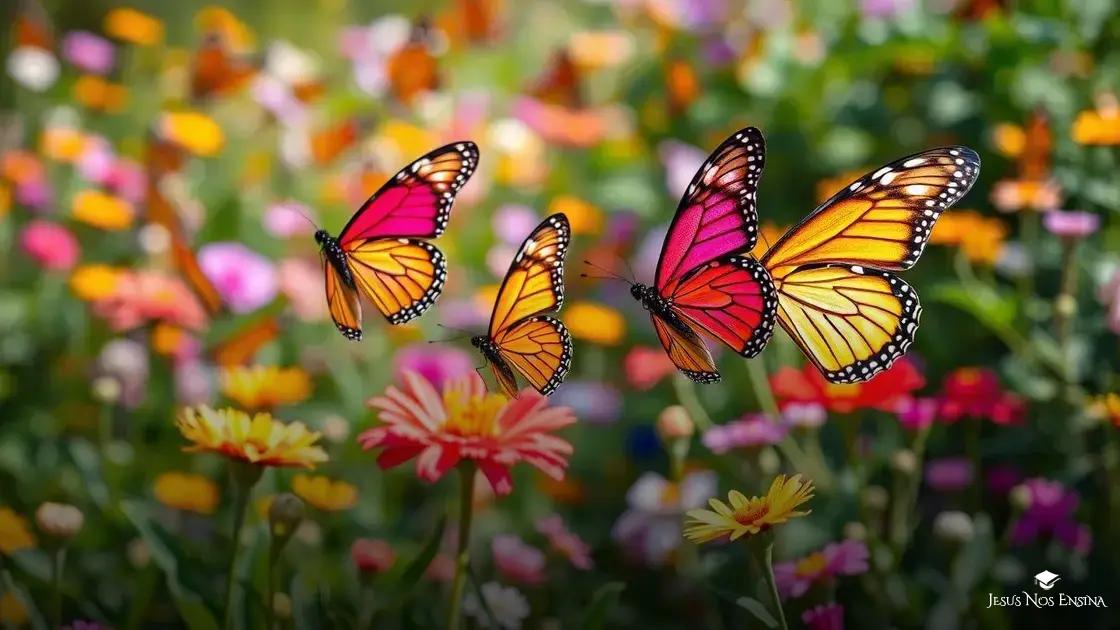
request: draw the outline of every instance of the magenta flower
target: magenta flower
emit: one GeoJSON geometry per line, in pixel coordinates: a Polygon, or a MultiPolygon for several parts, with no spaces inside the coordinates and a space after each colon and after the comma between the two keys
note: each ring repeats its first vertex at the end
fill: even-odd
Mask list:
{"type": "Polygon", "coordinates": [[[475,366],[473,356],[455,346],[440,344],[430,344],[424,343],[412,345],[402,349],[395,354],[393,361],[398,380],[403,379],[403,375],[408,372],[416,372],[440,391],[447,382],[467,375],[473,371],[475,366]]]}
{"type": "Polygon", "coordinates": [[[1093,234],[1100,228],[1100,217],[1094,213],[1074,210],[1052,210],[1043,214],[1043,226],[1053,234],[1062,238],[1071,240],[1085,238],[1093,234]]]}
{"type": "Polygon", "coordinates": [[[816,583],[831,580],[842,575],[850,576],[865,573],[868,569],[869,550],[862,541],[848,539],[838,543],[830,543],[822,549],[797,560],[774,564],[773,568],[775,579],[779,593],[783,599],[802,597],[816,583]]]}
{"type": "Polygon", "coordinates": [[[1024,511],[1012,526],[1011,539],[1013,544],[1020,546],[1030,544],[1041,538],[1050,537],[1068,547],[1082,553],[1088,553],[1091,547],[1091,537],[1087,528],[1076,521],[1075,513],[1079,505],[1079,495],[1074,491],[1068,489],[1059,482],[1040,478],[1032,478],[1020,485],[1028,500],[1024,511]]]}
{"type": "Polygon", "coordinates": [[[1006,495],[1023,480],[1023,476],[1018,469],[1012,466],[1004,465],[997,465],[986,468],[986,484],[988,489],[993,493],[999,495],[1006,495]]]}
{"type": "Polygon", "coordinates": [[[20,204],[32,209],[41,211],[47,209],[51,203],[54,196],[49,184],[45,179],[30,179],[17,183],[15,188],[14,199],[20,204]]]}
{"type": "Polygon", "coordinates": [[[115,57],[115,49],[111,42],[91,32],[79,30],[67,33],[61,43],[62,56],[73,65],[86,72],[102,75],[106,74],[112,69],[115,57]]]}
{"type": "Polygon", "coordinates": [[[936,419],[940,408],[940,401],[935,398],[914,397],[905,399],[901,401],[896,411],[899,422],[905,429],[915,431],[930,427],[936,419]]]}
{"type": "Polygon", "coordinates": [[[222,297],[224,303],[235,313],[244,313],[253,311],[271,302],[278,292],[278,281],[275,269],[271,261],[240,243],[234,242],[220,242],[206,245],[200,248],[198,256],[200,266],[222,297]]]}
{"type": "Polygon", "coordinates": [[[545,554],[536,548],[527,544],[520,538],[514,535],[500,535],[493,538],[491,544],[491,549],[495,566],[503,576],[516,583],[527,585],[535,585],[544,582],[546,559],[545,554]]]}
{"type": "Polygon", "coordinates": [[[537,522],[537,531],[546,536],[552,550],[564,556],[575,567],[582,570],[588,570],[593,567],[590,547],[579,536],[568,529],[559,515],[554,515],[537,522]]]}
{"type": "Polygon", "coordinates": [[[715,426],[704,433],[702,439],[703,444],[716,454],[722,454],[736,448],[752,448],[776,444],[786,437],[788,431],[787,427],[772,420],[764,414],[749,414],[739,420],[715,426]]]}
{"type": "Polygon", "coordinates": [[[931,489],[941,492],[950,492],[962,490],[972,484],[974,473],[973,466],[970,460],[964,457],[948,457],[930,461],[925,467],[925,480],[931,489]]]}
{"type": "Polygon", "coordinates": [[[303,204],[293,201],[283,201],[271,205],[266,209],[263,221],[265,229],[272,235],[283,238],[290,238],[296,236],[306,236],[312,234],[315,229],[313,211],[303,204]]]}
{"type": "Polygon", "coordinates": [[[109,142],[103,136],[92,136],[86,139],[82,153],[78,156],[75,166],[78,173],[86,181],[100,185],[106,185],[116,158],[109,142]]]}
{"type": "Polygon", "coordinates": [[[117,158],[112,164],[106,180],[105,185],[122,197],[134,203],[139,203],[144,201],[146,197],[146,174],[142,166],[132,159],[117,158]]]}
{"type": "Polygon", "coordinates": [[[872,19],[889,19],[895,17],[909,9],[914,4],[913,0],[860,0],[860,11],[865,18],[872,19]]]}
{"type": "Polygon", "coordinates": [[[539,222],[536,213],[527,206],[519,204],[505,204],[495,210],[491,221],[494,232],[505,244],[517,247],[525,237],[539,222]]]}
{"type": "Polygon", "coordinates": [[[844,609],[839,603],[829,603],[811,608],[802,613],[802,620],[808,630],[844,630],[844,609]]]}
{"type": "Polygon", "coordinates": [[[22,250],[42,267],[49,270],[67,270],[75,265],[79,256],[79,245],[77,240],[70,231],[60,225],[49,221],[36,219],[29,222],[23,229],[20,236],[20,243],[22,250]]]}

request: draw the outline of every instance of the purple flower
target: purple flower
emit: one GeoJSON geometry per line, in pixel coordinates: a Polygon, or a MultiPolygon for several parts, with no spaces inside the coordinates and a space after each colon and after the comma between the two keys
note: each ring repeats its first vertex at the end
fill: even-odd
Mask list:
{"type": "Polygon", "coordinates": [[[970,460],[964,457],[948,457],[930,461],[925,467],[925,479],[930,488],[940,492],[949,492],[958,491],[967,487],[972,484],[974,473],[973,466],[970,460]]]}
{"type": "Polygon", "coordinates": [[[411,345],[398,351],[394,357],[394,370],[398,377],[407,371],[418,373],[428,381],[438,390],[442,390],[443,384],[449,380],[470,373],[475,366],[473,357],[465,351],[450,345],[424,343],[411,345]]]}
{"type": "Polygon", "coordinates": [[[19,204],[23,205],[35,210],[45,210],[51,203],[53,199],[53,192],[48,183],[45,179],[33,179],[20,182],[16,185],[14,197],[19,204]]]}
{"type": "Polygon", "coordinates": [[[519,204],[505,204],[495,210],[492,219],[492,226],[495,233],[506,245],[518,246],[534,228],[539,221],[535,212],[527,206],[519,204]]]}
{"type": "Polygon", "coordinates": [[[219,242],[203,246],[199,251],[198,258],[202,270],[214,285],[226,305],[235,313],[244,313],[253,311],[271,302],[278,292],[278,280],[275,268],[271,261],[240,243],[234,242],[219,242]]]}
{"type": "Polygon", "coordinates": [[[812,429],[822,426],[827,418],[827,410],[821,405],[814,402],[789,402],[781,409],[781,418],[784,425],[792,429],[812,429]]]}
{"type": "Polygon", "coordinates": [[[692,145],[675,140],[665,140],[658,145],[658,154],[665,170],[668,191],[671,197],[675,199],[683,195],[692,179],[707,157],[706,152],[692,145]]]}
{"type": "Polygon", "coordinates": [[[298,202],[292,201],[285,201],[272,204],[266,209],[263,221],[265,229],[272,235],[283,238],[290,238],[296,236],[304,236],[312,234],[315,229],[312,216],[313,212],[310,208],[298,202]]]}
{"type": "Polygon", "coordinates": [[[80,176],[87,181],[100,185],[106,185],[111,173],[116,158],[108,141],[103,136],[92,136],[85,142],[85,148],[77,160],[76,169],[80,176]]]}
{"type": "Polygon", "coordinates": [[[1005,465],[996,465],[986,469],[986,484],[988,489],[993,493],[999,495],[1006,495],[1017,485],[1022,481],[1023,477],[1017,468],[1005,465]]]}
{"type": "Polygon", "coordinates": [[[1082,239],[1094,234],[1100,227],[1100,217],[1094,213],[1074,210],[1052,210],[1043,214],[1043,224],[1046,229],[1056,236],[1067,239],[1082,239]]]}
{"type": "Polygon", "coordinates": [[[86,72],[102,75],[107,74],[112,68],[115,56],[115,51],[111,42],[91,32],[78,30],[69,32],[65,35],[61,44],[62,56],[73,65],[86,72]]]}
{"type": "Polygon", "coordinates": [[[844,630],[844,608],[839,604],[834,602],[817,606],[803,612],[801,618],[808,630],[844,630]]]}
{"type": "Polygon", "coordinates": [[[849,539],[838,543],[830,543],[822,549],[797,560],[774,564],[773,568],[776,584],[780,595],[784,599],[802,597],[815,583],[830,580],[842,575],[860,575],[868,570],[869,550],[863,541],[849,539]]]}
{"type": "Polygon", "coordinates": [[[1059,482],[1040,478],[1031,478],[1020,486],[1027,500],[1027,505],[1021,515],[1012,526],[1011,541],[1018,546],[1030,544],[1040,538],[1049,536],[1070,548],[1086,554],[1091,546],[1091,540],[1088,530],[1076,521],[1074,514],[1079,504],[1079,497],[1076,492],[1068,489],[1059,482]]]}
{"type": "Polygon", "coordinates": [[[913,0],[860,0],[860,11],[865,18],[872,19],[888,19],[896,16],[908,10],[913,4],[913,0]]]}
{"type": "Polygon", "coordinates": [[[713,427],[704,433],[702,437],[702,443],[714,453],[722,454],[736,448],[747,448],[758,447],[775,444],[785,438],[788,432],[787,427],[774,421],[764,414],[753,414],[742,417],[742,419],[713,427]]]}
{"type": "Polygon", "coordinates": [[[571,407],[576,416],[585,421],[595,424],[607,424],[615,422],[619,418],[622,407],[622,398],[618,390],[608,384],[589,380],[568,381],[561,385],[552,396],[552,401],[554,405],[571,407]]]}
{"type": "Polygon", "coordinates": [[[538,549],[525,543],[520,537],[508,534],[495,536],[491,542],[491,548],[494,564],[502,575],[514,582],[521,584],[533,585],[542,583],[545,579],[546,555],[538,549]]]}

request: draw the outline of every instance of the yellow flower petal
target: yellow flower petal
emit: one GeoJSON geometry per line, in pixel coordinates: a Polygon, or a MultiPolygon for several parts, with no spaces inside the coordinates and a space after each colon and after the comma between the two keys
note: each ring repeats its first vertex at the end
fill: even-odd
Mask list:
{"type": "Polygon", "coordinates": [[[158,127],[160,134],[163,138],[180,146],[196,155],[206,157],[214,156],[223,148],[225,140],[224,135],[219,125],[211,118],[202,113],[190,111],[165,112],[160,119],[158,127]]]}
{"type": "Polygon", "coordinates": [[[162,22],[156,18],[132,8],[120,7],[111,10],[106,14],[104,25],[105,32],[115,38],[130,43],[142,46],[150,46],[158,43],[162,40],[164,28],[162,22]]]}

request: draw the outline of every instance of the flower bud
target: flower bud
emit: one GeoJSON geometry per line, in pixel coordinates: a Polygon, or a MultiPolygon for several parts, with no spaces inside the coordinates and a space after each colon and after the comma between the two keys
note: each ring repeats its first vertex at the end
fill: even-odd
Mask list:
{"type": "Polygon", "coordinates": [[[355,565],[361,573],[381,573],[391,568],[395,561],[395,553],[389,543],[380,539],[359,538],[354,541],[351,547],[351,558],[355,565]]]}
{"type": "Polygon", "coordinates": [[[690,439],[694,433],[695,426],[687,410],[682,405],[672,405],[662,410],[658,417],[656,426],[658,434],[665,443],[681,439],[690,439]]]}
{"type": "Polygon", "coordinates": [[[60,539],[68,539],[73,537],[81,530],[84,520],[84,516],[80,509],[72,505],[49,502],[40,505],[35,514],[37,525],[47,535],[60,539]]]}
{"type": "Polygon", "coordinates": [[[888,491],[881,486],[875,485],[869,485],[863,490],[861,498],[864,505],[873,511],[880,512],[886,509],[890,499],[888,491]]]}
{"type": "Polygon", "coordinates": [[[274,497],[269,506],[268,515],[270,526],[270,531],[274,539],[281,544],[287,541],[294,532],[304,517],[305,509],[303,501],[293,494],[285,492],[274,497]]]}
{"type": "Polygon", "coordinates": [[[292,603],[290,597],[284,593],[274,593],[272,605],[274,614],[278,620],[287,620],[291,618],[292,610],[292,603]]]}
{"type": "Polygon", "coordinates": [[[956,543],[966,543],[974,537],[975,529],[972,518],[964,512],[951,510],[939,513],[935,518],[933,525],[933,533],[944,541],[956,543]]]}
{"type": "Polygon", "coordinates": [[[868,534],[866,526],[862,523],[857,521],[852,521],[845,524],[842,529],[844,538],[860,541],[866,540],[868,534]]]}
{"type": "Polygon", "coordinates": [[[891,466],[896,472],[907,475],[911,475],[916,472],[918,465],[917,457],[913,452],[907,449],[902,449],[894,453],[891,457],[891,466]]]}
{"type": "Polygon", "coordinates": [[[141,569],[147,567],[151,560],[151,553],[150,549],[143,539],[138,538],[129,542],[126,548],[126,555],[130,563],[134,568],[141,569]]]}

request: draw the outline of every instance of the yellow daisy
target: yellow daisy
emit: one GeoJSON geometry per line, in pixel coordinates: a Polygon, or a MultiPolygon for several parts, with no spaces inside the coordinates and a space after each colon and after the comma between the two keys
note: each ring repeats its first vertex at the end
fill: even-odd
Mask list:
{"type": "Polygon", "coordinates": [[[218,487],[213,481],[206,477],[198,474],[179,472],[168,472],[157,476],[153,486],[153,493],[159,502],[172,508],[204,515],[209,515],[213,513],[219,503],[220,495],[218,487]]]}
{"type": "Polygon", "coordinates": [[[325,511],[339,511],[348,509],[356,504],[357,498],[357,487],[342,480],[334,481],[324,476],[315,476],[299,474],[294,477],[292,483],[292,489],[295,494],[313,507],[325,511]]]}
{"type": "Polygon", "coordinates": [[[727,537],[733,541],[747,535],[754,535],[767,530],[792,518],[808,515],[809,511],[796,511],[797,507],[812,498],[814,489],[811,481],[805,480],[798,474],[791,477],[779,475],[772,483],[765,496],[748,498],[738,491],[731,491],[728,498],[730,506],[715,498],[709,502],[713,510],[693,510],[686,513],[690,519],[685,525],[684,536],[693,542],[702,543],[709,542],[727,537]]]}
{"type": "Polygon", "coordinates": [[[264,467],[295,467],[312,468],[318,463],[327,461],[328,457],[325,451],[315,444],[321,437],[320,433],[311,431],[301,422],[286,424],[275,419],[269,413],[258,413],[252,416],[242,411],[230,408],[215,410],[207,406],[184,408],[177,420],[177,425],[182,435],[192,443],[183,450],[190,452],[208,451],[221,454],[232,460],[245,462],[264,467]]]}
{"type": "Polygon", "coordinates": [[[222,369],[221,380],[222,392],[226,397],[251,410],[272,409],[278,406],[297,403],[306,399],[311,393],[311,385],[309,375],[301,368],[281,368],[274,366],[234,366],[222,369]]]}

